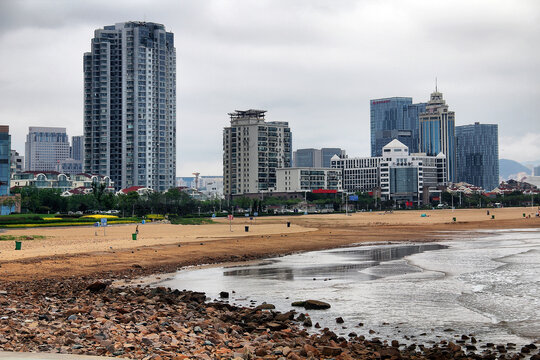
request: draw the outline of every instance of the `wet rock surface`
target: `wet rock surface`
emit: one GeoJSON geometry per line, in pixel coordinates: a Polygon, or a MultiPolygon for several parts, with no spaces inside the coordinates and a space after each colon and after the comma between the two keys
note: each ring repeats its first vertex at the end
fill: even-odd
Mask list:
{"type": "Polygon", "coordinates": [[[513,359],[530,358],[536,360],[540,358],[537,347],[533,344],[515,349],[515,344],[491,344],[479,350],[476,338],[464,336],[459,339],[464,343],[444,342],[429,345],[401,344],[396,341],[382,341],[376,337],[370,340],[351,332],[346,340],[326,328],[309,334],[304,327],[312,327],[310,315],[293,311],[277,313],[269,303],[253,308],[238,307],[222,301],[208,302],[205,293],[174,290],[162,287],[114,287],[107,281],[85,278],[72,279],[9,283],[0,283],[0,349],[6,351],[48,352],[109,356],[137,359],[352,359],[513,359]]]}

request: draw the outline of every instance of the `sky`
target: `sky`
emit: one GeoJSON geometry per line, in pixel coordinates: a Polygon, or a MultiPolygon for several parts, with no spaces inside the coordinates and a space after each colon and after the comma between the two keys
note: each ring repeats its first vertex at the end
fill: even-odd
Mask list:
{"type": "Polygon", "coordinates": [[[351,156],[370,156],[369,100],[395,96],[412,97],[414,102],[427,102],[438,78],[438,88],[456,116],[456,126],[475,122],[499,124],[499,157],[521,161],[540,161],[540,0],[456,0],[452,1],[372,0],[147,0],[107,1],[49,0],[0,0],[0,123],[9,125],[14,149],[22,153],[29,126],[65,126],[69,136],[83,135],[83,89],[82,56],[87,52],[95,29],[125,21],[148,21],[160,23],[175,34],[177,57],[177,176],[187,176],[196,171],[204,175],[222,175],[222,129],[229,125],[228,112],[253,108],[267,110],[268,121],[288,121],[293,135],[293,148],[341,147],[351,156]]]}

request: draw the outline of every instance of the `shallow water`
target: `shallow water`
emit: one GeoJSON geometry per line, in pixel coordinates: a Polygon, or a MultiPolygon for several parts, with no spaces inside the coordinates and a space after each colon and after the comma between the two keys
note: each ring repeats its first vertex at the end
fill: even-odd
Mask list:
{"type": "Polygon", "coordinates": [[[273,303],[279,311],[288,311],[292,301],[310,299],[326,301],[332,305],[330,310],[309,311],[312,320],[343,335],[353,332],[371,338],[396,339],[406,342],[428,342],[450,339],[462,334],[473,334],[482,342],[527,344],[540,338],[540,230],[500,230],[492,233],[480,232],[478,238],[423,244],[399,244],[371,245],[312,252],[268,259],[249,265],[184,270],[158,285],[205,292],[210,298],[217,298],[220,291],[230,291],[230,303],[247,306],[264,302],[273,303]],[[342,316],[346,323],[340,325],[334,323],[337,316],[342,316]],[[377,334],[369,335],[369,329],[375,330],[377,334]]]}

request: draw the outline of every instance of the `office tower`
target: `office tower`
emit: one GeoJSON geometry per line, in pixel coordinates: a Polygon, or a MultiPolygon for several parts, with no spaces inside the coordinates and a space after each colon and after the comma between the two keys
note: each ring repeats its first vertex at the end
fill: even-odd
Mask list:
{"type": "Polygon", "coordinates": [[[86,172],[109,176],[118,189],[134,186],[145,186],[157,191],[163,191],[174,186],[176,167],[176,58],[173,33],[166,31],[164,25],[148,22],[125,22],[97,29],[91,42],[91,52],[84,53],[84,167],[86,172]]]}
{"type": "Polygon", "coordinates": [[[70,152],[70,158],[75,159],[73,160],[83,161],[84,159],[84,136],[72,136],[72,142],[70,152]]]}
{"type": "Polygon", "coordinates": [[[497,187],[499,183],[498,131],[498,125],[494,124],[481,124],[477,122],[472,125],[455,126],[456,144],[456,166],[457,182],[464,182],[484,188],[485,191],[490,191],[497,187]]]}
{"type": "Polygon", "coordinates": [[[54,127],[29,127],[29,131],[25,145],[25,169],[28,171],[55,171],[58,163],[63,160],[69,157],[70,147],[68,137],[66,133],[66,128],[54,127]]]}
{"type": "Polygon", "coordinates": [[[411,97],[390,97],[392,98],[375,99],[370,101],[370,118],[371,140],[371,156],[381,156],[383,147],[394,139],[396,139],[407,146],[413,153],[418,152],[419,136],[419,114],[425,111],[426,103],[413,104],[411,97]]]}
{"type": "Polygon", "coordinates": [[[450,183],[456,181],[456,157],[455,134],[455,115],[453,111],[449,111],[442,94],[436,90],[431,95],[430,101],[427,103],[425,112],[420,113],[419,117],[420,135],[420,151],[431,156],[435,156],[442,152],[446,156],[447,166],[447,179],[450,183]]]}
{"type": "Polygon", "coordinates": [[[226,196],[249,193],[260,193],[276,187],[276,168],[291,167],[292,161],[292,136],[287,122],[265,121],[265,110],[251,110],[237,111],[230,113],[230,127],[225,127],[223,133],[223,161],[224,195],[226,196]]]}
{"type": "Polygon", "coordinates": [[[330,166],[331,158],[335,155],[341,157],[345,157],[346,151],[339,148],[325,148],[319,149],[307,148],[305,149],[299,149],[293,152],[293,167],[313,167],[322,168],[320,167],[329,168],[330,166]]]}
{"type": "Polygon", "coordinates": [[[535,166],[533,169],[533,176],[540,176],[540,166],[535,166]]]}
{"type": "Polygon", "coordinates": [[[11,147],[11,137],[9,133],[9,126],[5,125],[0,125],[0,196],[9,195],[10,193],[10,183],[11,171],[10,167],[11,147]]]}
{"type": "Polygon", "coordinates": [[[12,149],[10,155],[10,164],[11,174],[24,171],[24,167],[25,163],[24,162],[24,156],[21,156],[17,151],[12,149]]]}

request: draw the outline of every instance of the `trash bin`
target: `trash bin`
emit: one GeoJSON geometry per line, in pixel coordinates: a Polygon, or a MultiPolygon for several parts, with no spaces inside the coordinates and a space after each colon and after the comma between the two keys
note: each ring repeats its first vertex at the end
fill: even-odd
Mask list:
{"type": "Polygon", "coordinates": [[[291,224],[290,222],[287,222],[287,227],[289,228],[291,224]]]}
{"type": "Polygon", "coordinates": [[[137,233],[132,233],[132,240],[137,240],[137,233]]]}
{"type": "Polygon", "coordinates": [[[526,216],[525,212],[524,214],[523,212],[523,218],[527,217],[526,216]]]}
{"type": "Polygon", "coordinates": [[[495,219],[495,215],[491,215],[491,219],[495,219]]]}
{"type": "Polygon", "coordinates": [[[20,241],[15,241],[15,250],[21,250],[22,248],[22,242],[20,241]]]}
{"type": "Polygon", "coordinates": [[[249,226],[245,226],[245,232],[249,232],[249,226]]]}
{"type": "Polygon", "coordinates": [[[453,221],[456,222],[456,217],[453,217],[453,221]]]}

